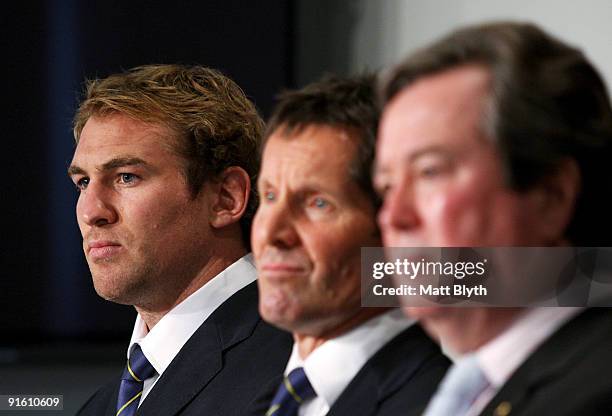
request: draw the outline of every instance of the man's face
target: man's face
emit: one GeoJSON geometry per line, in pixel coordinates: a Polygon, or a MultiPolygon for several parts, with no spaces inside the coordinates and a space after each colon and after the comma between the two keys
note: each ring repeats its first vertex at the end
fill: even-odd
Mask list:
{"type": "Polygon", "coordinates": [[[422,78],[399,93],[384,110],[380,125],[374,185],[384,196],[384,205],[378,216],[385,246],[404,247],[435,246],[433,247],[547,245],[536,225],[544,220],[537,215],[538,192],[517,193],[507,188],[504,180],[502,163],[493,141],[483,133],[483,118],[489,93],[490,77],[486,69],[478,66],[465,66],[422,78]]]}
{"type": "MultiPolygon", "coordinates": [[[[493,141],[483,133],[483,120],[490,89],[490,75],[484,68],[477,66],[465,66],[422,78],[399,93],[384,109],[379,130],[374,184],[377,189],[384,197],[384,203],[378,217],[385,247],[456,247],[541,246],[549,245],[541,226],[545,220],[539,213],[543,194],[537,189],[523,193],[514,192],[507,187],[504,178],[502,161],[493,141]]],[[[435,307],[431,308],[408,308],[408,313],[415,318],[431,318],[445,322],[461,318],[463,311],[450,308],[435,307]]]]}
{"type": "Polygon", "coordinates": [[[346,132],[329,126],[312,125],[286,136],[281,126],[268,140],[264,151],[258,186],[262,201],[254,219],[252,243],[258,269],[260,290],[260,311],[264,319],[288,330],[315,336],[338,327],[360,311],[360,247],[380,244],[374,218],[375,214],[372,204],[349,175],[349,167],[357,149],[346,132]]]}
{"type": "Polygon", "coordinates": [[[163,126],[141,122],[120,114],[90,118],[84,127],[69,170],[70,175],[80,192],[76,209],[77,219],[83,238],[83,247],[93,278],[95,289],[102,297],[119,303],[146,306],[150,308],[165,307],[175,301],[177,296],[201,270],[207,259],[206,245],[210,243],[210,229],[207,221],[208,207],[206,196],[191,197],[183,172],[183,160],[173,152],[176,136],[163,126]]]}

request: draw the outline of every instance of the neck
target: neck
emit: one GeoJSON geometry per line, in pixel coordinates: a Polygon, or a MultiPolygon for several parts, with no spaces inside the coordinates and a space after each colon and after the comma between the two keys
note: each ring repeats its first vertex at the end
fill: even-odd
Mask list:
{"type": "Polygon", "coordinates": [[[340,336],[346,333],[372,318],[388,311],[388,308],[360,308],[359,312],[332,328],[317,331],[300,333],[296,332],[293,334],[300,358],[304,360],[317,348],[329,340],[340,336]]]}
{"type": "Polygon", "coordinates": [[[161,293],[163,299],[148,303],[144,302],[138,305],[134,305],[138,313],[146,324],[150,331],[167,313],[186,299],[202,287],[220,273],[247,253],[244,247],[237,247],[234,249],[227,249],[223,252],[211,257],[195,276],[176,290],[174,296],[169,297],[167,293],[161,293]]]}
{"type": "Polygon", "coordinates": [[[424,319],[420,322],[433,338],[438,339],[445,349],[453,355],[461,355],[475,351],[496,337],[508,328],[523,310],[522,308],[445,308],[439,315],[424,319]]]}

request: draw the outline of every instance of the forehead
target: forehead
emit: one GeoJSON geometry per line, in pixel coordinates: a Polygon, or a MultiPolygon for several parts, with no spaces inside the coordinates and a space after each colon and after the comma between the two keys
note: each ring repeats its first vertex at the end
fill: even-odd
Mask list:
{"type": "Polygon", "coordinates": [[[379,156],[383,158],[396,156],[398,151],[415,149],[425,146],[441,146],[465,143],[477,140],[482,134],[483,117],[490,94],[491,77],[488,70],[482,66],[470,65],[456,68],[421,78],[398,93],[387,105],[383,111],[379,133],[379,156]]]}
{"type": "Polygon", "coordinates": [[[309,125],[302,128],[289,131],[282,128],[277,129],[268,139],[264,149],[262,161],[262,176],[271,171],[292,171],[292,176],[284,176],[285,179],[316,179],[329,180],[342,178],[348,179],[348,171],[356,153],[356,144],[354,139],[347,130],[335,127],[323,125],[309,125]]]}
{"type": "Polygon", "coordinates": [[[94,163],[103,162],[107,159],[121,155],[138,156],[142,158],[154,158],[162,154],[172,153],[177,143],[176,135],[167,127],[160,124],[148,123],[120,114],[116,113],[111,115],[101,116],[93,116],[86,122],[80,136],[73,159],[73,163],[84,163],[89,162],[94,163]]]}

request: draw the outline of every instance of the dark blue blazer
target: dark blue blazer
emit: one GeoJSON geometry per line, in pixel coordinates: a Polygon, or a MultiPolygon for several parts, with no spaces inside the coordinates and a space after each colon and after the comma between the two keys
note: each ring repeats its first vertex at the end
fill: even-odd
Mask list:
{"type": "MultiPolygon", "coordinates": [[[[265,390],[272,380],[282,374],[291,351],[292,341],[290,334],[281,331],[265,323],[258,314],[258,299],[257,286],[255,281],[238,292],[220,306],[198,329],[180,351],[141,404],[137,414],[143,416],[153,415],[170,416],[176,415],[189,416],[193,415],[220,416],[244,415],[252,408],[254,398],[267,394],[265,390]]],[[[117,378],[94,394],[77,413],[81,416],[115,416],[120,374],[117,378]]]]}
{"type": "MultiPolygon", "coordinates": [[[[419,325],[413,325],[400,333],[385,345],[373,356],[369,359],[333,404],[327,416],[420,416],[451,363],[441,352],[438,346],[424,332],[419,325]]],[[[274,392],[265,397],[259,397],[251,415],[263,416],[270,405],[274,392]]],[[[266,388],[265,392],[276,391],[282,380],[282,375],[274,382],[275,386],[266,388]]]]}
{"type": "Polygon", "coordinates": [[[612,308],[592,308],[585,311],[564,325],[539,347],[515,372],[480,415],[506,416],[511,415],[549,415],[564,416],[574,415],[587,416],[612,415],[612,308]]]}

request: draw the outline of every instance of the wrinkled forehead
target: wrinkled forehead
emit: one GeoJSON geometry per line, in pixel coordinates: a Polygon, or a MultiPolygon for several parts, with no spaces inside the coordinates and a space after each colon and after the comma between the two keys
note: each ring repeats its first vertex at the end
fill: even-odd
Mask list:
{"type": "Polygon", "coordinates": [[[320,177],[327,178],[340,176],[348,177],[349,170],[356,153],[356,144],[351,132],[346,129],[330,126],[317,124],[289,130],[283,129],[278,129],[270,135],[264,147],[261,170],[262,174],[279,168],[294,171],[297,176],[315,178],[320,177]]]}

